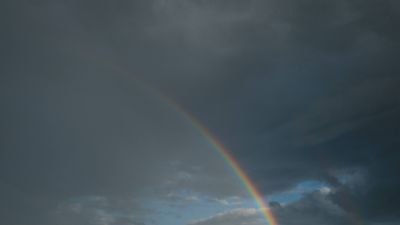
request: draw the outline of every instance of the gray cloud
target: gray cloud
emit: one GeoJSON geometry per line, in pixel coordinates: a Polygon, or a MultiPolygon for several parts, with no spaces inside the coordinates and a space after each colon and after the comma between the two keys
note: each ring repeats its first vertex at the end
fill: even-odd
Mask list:
{"type": "Polygon", "coordinates": [[[220,213],[208,218],[204,219],[196,220],[190,223],[190,225],[226,225],[234,223],[236,224],[243,225],[256,225],[263,224],[263,222],[259,216],[259,211],[258,209],[250,208],[237,208],[239,209],[234,209],[226,212],[220,213]]]}
{"type": "MultiPolygon", "coordinates": [[[[11,3],[1,10],[6,12],[7,20],[14,23],[3,31],[4,35],[2,59],[1,105],[1,166],[0,179],[2,200],[1,221],[8,224],[32,224],[101,223],[92,217],[109,218],[108,209],[96,208],[86,210],[79,214],[70,211],[51,213],[58,207],[73,198],[83,198],[87,196],[100,196],[111,200],[121,198],[155,197],[171,190],[189,189],[217,196],[231,195],[243,192],[233,176],[229,175],[226,166],[221,164],[219,157],[206,140],[180,115],[140,82],[127,76],[127,72],[112,63],[105,63],[109,57],[103,52],[109,47],[97,44],[102,40],[90,40],[102,27],[92,28],[92,22],[79,17],[80,9],[84,13],[87,9],[62,2],[39,2],[22,4],[11,3]],[[180,179],[179,173],[190,173],[191,179],[180,179]],[[215,178],[206,175],[214,174],[215,178]]],[[[133,207],[132,214],[140,214],[143,201],[135,201],[126,206],[133,207]]],[[[108,13],[108,7],[104,11],[86,15],[98,17],[112,23],[111,19],[102,16],[108,13]]],[[[114,6],[119,9],[126,6],[114,6]]]]}
{"type": "MultiPolygon", "coordinates": [[[[44,213],[72,196],[142,194],[150,187],[167,191],[180,187],[223,197],[241,192],[226,176],[226,169],[198,133],[144,87],[143,82],[171,96],[196,116],[229,147],[265,194],[282,192],[305,180],[323,180],[337,189],[329,201],[349,213],[354,213],[343,199],[351,199],[358,214],[377,224],[396,222],[399,214],[397,173],[399,122],[399,68],[398,64],[400,5],[394,0],[382,2],[372,1],[203,1],[158,0],[154,1],[5,1],[1,3],[1,68],[0,97],[1,105],[0,172],[2,196],[8,203],[0,205],[7,224],[27,224],[47,220],[44,213]],[[340,182],[343,177],[353,177],[361,172],[362,182],[340,182]],[[27,217],[20,217],[18,212],[24,212],[27,217]],[[225,194],[227,185],[233,187],[225,194]],[[189,174],[183,179],[181,173],[189,174]]],[[[308,201],[309,208],[318,206],[319,202],[315,199],[308,201]]],[[[322,224],[324,216],[317,222],[322,224]]]]}
{"type": "MultiPolygon", "coordinates": [[[[357,222],[337,205],[331,201],[328,194],[324,194],[320,192],[315,192],[306,195],[302,200],[283,206],[279,205],[279,203],[271,204],[273,212],[278,219],[280,224],[285,224],[289,225],[294,224],[321,224],[325,225],[348,224],[357,224],[357,222]]],[[[217,214],[209,218],[197,220],[190,224],[203,225],[222,225],[236,223],[234,224],[252,225],[265,224],[258,209],[248,208],[239,208],[217,214]]]]}
{"type": "MultiPolygon", "coordinates": [[[[317,191],[305,195],[301,200],[281,206],[279,203],[270,204],[275,215],[278,219],[280,224],[285,224],[289,225],[296,224],[302,225],[311,224],[334,225],[345,224],[375,224],[364,221],[365,218],[358,217],[359,215],[350,214],[344,210],[332,200],[332,192],[327,192],[317,191]]],[[[215,215],[205,219],[200,219],[190,224],[199,225],[222,225],[236,223],[234,224],[253,225],[265,224],[261,217],[259,210],[251,208],[238,208],[215,215]]]]}

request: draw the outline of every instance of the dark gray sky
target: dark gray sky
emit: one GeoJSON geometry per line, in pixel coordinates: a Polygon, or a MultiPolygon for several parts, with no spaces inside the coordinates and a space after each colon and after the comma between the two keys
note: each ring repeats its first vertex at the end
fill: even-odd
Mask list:
{"type": "Polygon", "coordinates": [[[255,225],[263,224],[243,188],[204,137],[175,109],[161,98],[167,95],[196,117],[218,137],[235,156],[266,197],[272,199],[271,206],[281,225],[392,225],[400,223],[400,181],[398,177],[400,154],[400,54],[400,3],[395,0],[265,0],[125,0],[19,1],[0,2],[0,73],[0,223],[12,225],[68,225],[72,224],[131,225],[165,224],[220,225],[230,224],[255,225]]]}

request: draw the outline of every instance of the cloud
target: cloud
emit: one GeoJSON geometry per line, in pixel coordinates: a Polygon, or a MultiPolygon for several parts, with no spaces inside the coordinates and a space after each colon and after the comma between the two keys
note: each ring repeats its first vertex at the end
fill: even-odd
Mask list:
{"type": "Polygon", "coordinates": [[[263,224],[263,223],[259,217],[259,210],[252,208],[239,208],[228,211],[220,213],[213,216],[209,218],[197,220],[190,223],[188,224],[193,225],[225,225],[235,223],[235,224],[244,225],[254,225],[263,224]]]}
{"type": "MultiPolygon", "coordinates": [[[[235,48],[240,50],[226,57],[224,62],[219,65],[225,75],[215,72],[216,83],[191,89],[192,98],[184,91],[170,89],[182,102],[221,138],[239,159],[264,193],[276,193],[288,189],[305,180],[319,180],[333,182],[332,176],[336,176],[335,180],[361,170],[366,174],[363,182],[345,191],[348,198],[354,199],[357,210],[371,221],[387,218],[397,220],[398,208],[383,199],[397,199],[398,194],[395,190],[398,185],[395,172],[398,168],[394,159],[399,157],[395,150],[397,146],[399,94],[397,87],[400,81],[396,75],[400,69],[395,61],[398,55],[393,49],[398,49],[398,32],[388,27],[396,27],[399,8],[392,0],[383,4],[371,2],[347,1],[325,1],[315,2],[271,1],[267,3],[256,3],[250,17],[229,27],[235,48]],[[240,29],[242,24],[248,25],[245,33],[240,29]],[[383,13],[388,17],[373,16],[383,13]],[[346,172],[334,175],[339,170],[346,172]]],[[[348,209],[341,200],[335,200],[339,206],[348,209]]]]}
{"type": "MultiPolygon", "coordinates": [[[[107,8],[91,8],[89,2],[80,3],[50,2],[43,1],[35,3],[7,3],[1,10],[9,23],[5,26],[2,58],[3,62],[0,100],[2,104],[1,121],[1,154],[0,190],[2,199],[8,199],[0,204],[2,223],[12,224],[48,224],[49,218],[54,216],[50,224],[62,224],[70,216],[74,223],[84,223],[98,216],[98,208],[87,210],[80,214],[59,207],[74,198],[84,198],[88,196],[97,196],[108,199],[110,205],[117,205],[120,198],[134,198],[134,202],[127,204],[133,215],[141,214],[146,197],[157,198],[172,190],[187,189],[204,193],[216,197],[243,194],[243,190],[219,159],[215,151],[204,137],[170,106],[136,80],[126,76],[126,72],[114,64],[107,62],[109,48],[98,43],[94,33],[113,27],[115,14],[109,9],[122,10],[127,5],[118,3],[107,8]],[[65,214],[61,212],[53,214],[54,209],[67,210],[65,214]],[[94,22],[93,17],[101,18],[94,22]]],[[[101,218],[109,218],[109,208],[103,209],[101,218]]]]}
{"type": "MultiPolygon", "coordinates": [[[[279,202],[271,205],[279,204],[272,208],[275,216],[278,220],[280,224],[290,225],[295,224],[303,225],[310,224],[335,225],[344,224],[356,224],[361,221],[356,221],[348,214],[332,201],[328,193],[316,192],[307,194],[300,200],[280,207],[279,202]]],[[[266,224],[261,218],[261,215],[259,209],[247,208],[239,208],[217,214],[209,218],[198,220],[190,224],[195,225],[220,225],[231,224],[256,225],[266,224]]]]}
{"type": "MultiPolygon", "coordinates": [[[[0,99],[2,106],[1,118],[0,189],[6,203],[0,204],[4,224],[44,224],[48,212],[72,198],[93,195],[111,199],[129,195],[161,197],[175,189],[188,189],[220,199],[243,194],[243,190],[234,180],[206,141],[185,121],[148,90],[148,85],[172,97],[201,121],[230,149],[265,195],[282,193],[307,180],[319,180],[329,183],[333,188],[322,196],[307,197],[296,204],[284,209],[300,222],[300,210],[316,210],[313,206],[325,204],[320,210],[332,210],[332,204],[349,214],[356,211],[372,223],[396,223],[398,219],[398,174],[399,93],[398,62],[400,7],[397,1],[292,1],[179,1],[43,1],[2,1],[1,6],[1,65],[0,99]],[[354,207],[349,207],[346,199],[352,199],[354,207]]],[[[314,222],[322,224],[324,216],[317,217],[314,222]]],[[[132,204],[139,207],[143,202],[132,204]]]]}

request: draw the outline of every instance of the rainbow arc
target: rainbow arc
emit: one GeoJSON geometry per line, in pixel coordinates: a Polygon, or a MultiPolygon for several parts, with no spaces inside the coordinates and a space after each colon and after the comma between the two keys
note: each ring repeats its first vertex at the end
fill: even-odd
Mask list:
{"type": "Polygon", "coordinates": [[[173,101],[169,99],[164,96],[164,100],[167,102],[180,113],[184,116],[186,120],[190,121],[191,124],[207,139],[222,158],[232,170],[234,173],[240,180],[257,205],[260,211],[262,216],[265,220],[267,224],[272,225],[279,225],[277,218],[273,214],[270,207],[268,205],[263,196],[254,183],[243,169],[235,158],[230,152],[218,139],[214,137],[212,133],[204,126],[193,116],[187,112],[181,107],[173,101]]]}

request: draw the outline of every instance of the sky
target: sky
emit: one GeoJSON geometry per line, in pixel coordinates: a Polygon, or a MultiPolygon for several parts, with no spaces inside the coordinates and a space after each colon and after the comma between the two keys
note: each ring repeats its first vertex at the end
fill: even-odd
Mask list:
{"type": "Polygon", "coordinates": [[[395,0],[118,0],[111,1],[101,0],[4,0],[0,5],[0,224],[12,225],[266,225],[257,206],[239,178],[224,160],[211,141],[187,115],[194,118],[225,146],[257,188],[280,225],[400,225],[400,165],[400,64],[400,2],[395,0]]]}

